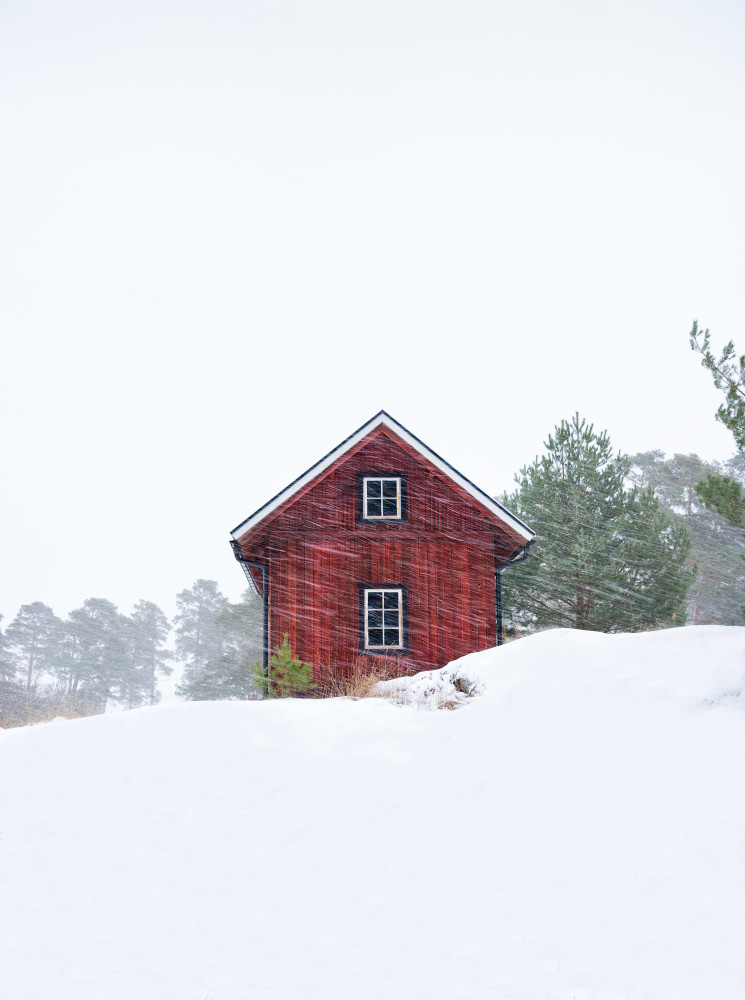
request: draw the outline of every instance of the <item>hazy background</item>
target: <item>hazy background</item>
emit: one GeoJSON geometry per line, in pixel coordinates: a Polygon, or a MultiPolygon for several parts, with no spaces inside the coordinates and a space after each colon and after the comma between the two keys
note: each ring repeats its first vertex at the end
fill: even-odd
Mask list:
{"type": "Polygon", "coordinates": [[[717,346],[732,336],[745,351],[745,129],[745,5],[738,2],[340,2],[27,2],[0,0],[0,469],[0,610],[7,624],[22,603],[42,599],[61,616],[90,596],[108,597],[127,613],[138,598],[153,599],[172,615],[174,594],[199,576],[215,578],[232,599],[245,587],[228,545],[228,531],[382,407],[491,494],[509,487],[515,471],[534,457],[554,425],[577,410],[627,452],[657,448],[722,459],[733,452],[730,434],[713,421],[718,395],[686,344],[693,317],[712,329],[717,346]]]}

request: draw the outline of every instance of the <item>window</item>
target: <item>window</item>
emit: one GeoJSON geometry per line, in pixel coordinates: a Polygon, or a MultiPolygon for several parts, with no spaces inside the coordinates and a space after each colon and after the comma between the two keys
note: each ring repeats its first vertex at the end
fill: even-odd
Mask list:
{"type": "Polygon", "coordinates": [[[405,498],[404,481],[402,477],[364,475],[362,479],[362,520],[404,520],[405,508],[404,502],[405,498]]]}
{"type": "Polygon", "coordinates": [[[380,651],[390,650],[401,650],[406,647],[404,587],[361,587],[361,649],[380,651]]]}

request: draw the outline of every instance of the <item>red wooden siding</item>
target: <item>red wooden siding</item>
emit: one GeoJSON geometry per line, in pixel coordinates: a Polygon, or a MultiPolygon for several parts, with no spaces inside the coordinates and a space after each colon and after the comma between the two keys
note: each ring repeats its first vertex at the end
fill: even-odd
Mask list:
{"type": "Polygon", "coordinates": [[[500,524],[479,503],[456,488],[445,475],[416,455],[387,429],[372,436],[239,539],[244,556],[267,565],[270,613],[270,644],[273,649],[287,632],[296,655],[317,665],[343,671],[361,654],[359,648],[359,584],[400,585],[407,587],[409,653],[397,654],[403,668],[420,670],[440,666],[461,655],[496,644],[494,568],[523,546],[525,541],[500,524]],[[373,472],[406,477],[407,519],[401,522],[362,522],[358,520],[358,474],[373,472]]]}
{"type": "Polygon", "coordinates": [[[271,646],[276,646],[287,631],[294,649],[301,658],[330,667],[348,667],[359,653],[359,607],[358,584],[402,584],[407,587],[410,655],[401,654],[401,659],[419,669],[442,664],[468,652],[495,644],[495,613],[493,549],[488,540],[473,539],[462,543],[446,540],[427,545],[416,543],[410,547],[405,537],[373,547],[364,539],[342,539],[328,544],[288,537],[271,550],[270,609],[271,646]]]}

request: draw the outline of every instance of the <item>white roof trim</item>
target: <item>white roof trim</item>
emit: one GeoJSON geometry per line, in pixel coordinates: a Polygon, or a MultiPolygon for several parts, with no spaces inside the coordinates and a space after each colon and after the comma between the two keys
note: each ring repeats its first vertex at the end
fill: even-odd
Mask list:
{"type": "Polygon", "coordinates": [[[528,542],[535,538],[535,533],[515,516],[477,487],[383,410],[382,410],[297,479],[231,531],[231,536],[236,540],[274,512],[279,507],[367,436],[373,430],[382,425],[389,428],[417,452],[473,497],[482,505],[528,542]]]}

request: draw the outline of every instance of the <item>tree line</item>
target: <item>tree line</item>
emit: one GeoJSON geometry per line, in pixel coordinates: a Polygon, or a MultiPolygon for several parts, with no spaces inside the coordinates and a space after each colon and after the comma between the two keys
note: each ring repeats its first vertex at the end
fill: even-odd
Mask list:
{"type": "Polygon", "coordinates": [[[89,598],[63,620],[41,601],[23,605],[4,631],[0,627],[0,723],[18,716],[23,721],[36,714],[92,714],[105,711],[110,702],[130,708],[159,702],[158,678],[172,674],[176,658],[184,664],[183,678],[177,690],[184,697],[219,697],[221,688],[227,696],[235,697],[236,684],[242,698],[258,694],[244,668],[261,657],[262,632],[261,601],[248,591],[239,604],[231,604],[220,591],[215,581],[200,579],[176,596],[177,613],[172,624],[157,604],[141,599],[129,615],[121,613],[109,599],[89,598]],[[172,629],[175,637],[175,655],[167,645],[172,629]]]}
{"type": "MultiPolygon", "coordinates": [[[[629,456],[614,452],[607,431],[599,432],[578,414],[558,425],[545,443],[545,453],[518,472],[515,490],[498,498],[538,533],[530,558],[503,574],[504,631],[513,636],[553,626],[609,632],[642,630],[688,624],[743,624],[745,589],[745,355],[738,358],[730,341],[718,359],[711,350],[709,333],[694,323],[689,340],[726,399],[715,415],[733,434],[738,453],[725,464],[707,462],[692,454],[667,457],[659,450],[629,456]]],[[[176,596],[177,613],[172,624],[156,604],[142,600],[125,616],[108,600],[90,597],[63,622],[41,601],[23,606],[0,636],[0,725],[5,704],[27,704],[43,687],[58,699],[82,712],[102,712],[111,701],[128,708],[159,701],[158,678],[170,674],[176,657],[185,665],[177,693],[188,699],[257,698],[267,683],[260,665],[263,638],[262,601],[249,590],[238,604],[228,602],[215,581],[200,579],[176,596]],[[175,657],[166,646],[172,628],[175,636],[175,657]]],[[[309,666],[294,660],[289,646],[272,657],[277,677],[301,672],[309,666]]]]}

